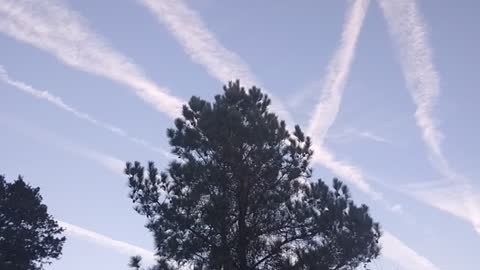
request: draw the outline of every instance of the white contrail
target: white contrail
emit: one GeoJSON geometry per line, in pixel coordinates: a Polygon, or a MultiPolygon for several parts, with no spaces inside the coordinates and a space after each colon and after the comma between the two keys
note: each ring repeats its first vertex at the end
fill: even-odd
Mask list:
{"type": "Polygon", "coordinates": [[[382,255],[396,263],[406,270],[439,270],[439,268],[426,258],[422,256],[413,250],[400,240],[391,233],[387,231],[384,231],[382,236],[380,239],[380,243],[382,246],[382,255]]]}
{"type": "Polygon", "coordinates": [[[102,76],[127,86],[138,96],[158,110],[172,117],[179,117],[182,101],[175,97],[168,94],[168,90],[157,85],[146,77],[142,71],[128,58],[115,50],[102,38],[89,29],[84,22],[83,18],[78,14],[55,1],[43,0],[30,1],[24,0],[0,0],[0,31],[19,41],[24,42],[50,53],[66,64],[86,72],[102,76]]]}
{"type": "Polygon", "coordinates": [[[101,127],[115,134],[126,138],[131,141],[135,143],[143,146],[151,150],[162,154],[166,157],[170,157],[169,156],[168,152],[158,147],[153,146],[152,144],[142,139],[130,136],[126,131],[120,128],[108,123],[99,120],[86,113],[82,112],[67,104],[61,98],[50,93],[46,91],[43,91],[36,89],[30,85],[20,81],[18,81],[10,77],[4,68],[0,64],[0,80],[7,84],[12,86],[19,90],[32,96],[39,99],[42,99],[67,112],[71,113],[73,115],[78,118],[86,121],[96,126],[101,127]]]}
{"type": "Polygon", "coordinates": [[[321,91],[321,97],[315,108],[314,112],[309,122],[307,133],[318,141],[322,143],[329,129],[333,124],[338,114],[344,90],[355,54],[355,51],[358,39],[369,4],[369,0],[355,0],[351,5],[346,15],[345,21],[341,38],[340,45],[330,61],[327,68],[327,73],[323,81],[323,85],[321,91]]]}
{"type": "MultiPolygon", "coordinates": [[[[390,34],[400,51],[400,61],[402,65],[404,76],[416,107],[415,117],[417,124],[421,131],[423,139],[427,147],[432,163],[441,174],[448,179],[457,183],[464,187],[463,192],[464,207],[470,212],[472,216],[476,215],[478,208],[471,190],[470,180],[453,170],[444,154],[441,146],[441,142],[443,135],[435,123],[433,116],[433,110],[440,92],[440,80],[438,74],[433,65],[433,51],[428,40],[428,35],[425,24],[418,10],[417,5],[415,0],[404,0],[400,1],[384,0],[378,0],[388,25],[390,34]]],[[[475,228],[478,228],[476,223],[472,223],[475,228]]]]}
{"type": "Polygon", "coordinates": [[[155,254],[152,252],[143,248],[133,245],[123,241],[116,240],[104,235],[95,232],[63,221],[57,220],[58,224],[65,229],[66,236],[70,236],[85,240],[112,250],[125,255],[130,256],[134,256],[138,255],[142,257],[148,264],[155,264],[155,254]]]}
{"type": "MultiPolygon", "coordinates": [[[[148,8],[169,31],[190,57],[192,61],[203,66],[211,76],[223,83],[237,79],[240,79],[243,86],[249,87],[253,85],[263,88],[244,60],[236,54],[223,46],[218,40],[213,33],[211,33],[199,15],[193,10],[189,8],[183,0],[139,0],[143,5],[148,8]]],[[[290,114],[280,100],[274,97],[269,92],[269,95],[272,100],[272,107],[288,124],[292,124],[293,119],[290,114]]]]}
{"type": "Polygon", "coordinates": [[[377,199],[381,195],[373,190],[365,180],[359,169],[344,162],[335,160],[334,156],[323,145],[326,134],[334,122],[339,110],[344,89],[354,57],[357,42],[369,4],[369,0],[356,0],[351,3],[346,15],[341,38],[340,45],[330,62],[327,68],[327,73],[323,81],[322,92],[320,99],[310,120],[307,132],[312,138],[316,145],[315,152],[313,160],[319,163],[353,184],[363,191],[368,193],[377,199]]]}

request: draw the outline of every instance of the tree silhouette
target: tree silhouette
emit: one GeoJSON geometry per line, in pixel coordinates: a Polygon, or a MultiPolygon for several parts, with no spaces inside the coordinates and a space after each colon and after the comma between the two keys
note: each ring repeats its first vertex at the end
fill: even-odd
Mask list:
{"type": "Polygon", "coordinates": [[[152,161],[145,169],[139,162],[127,163],[125,171],[129,179],[130,195],[137,211],[148,218],[147,228],[153,233],[159,258],[157,269],[237,269],[241,270],[266,269],[352,269],[369,262],[379,255],[380,248],[378,244],[380,233],[379,225],[371,219],[366,205],[356,206],[350,196],[347,186],[334,178],[332,190],[322,180],[310,181],[312,171],[309,164],[312,154],[310,137],[306,137],[298,125],[291,134],[284,123],[268,110],[270,99],[254,86],[246,92],[237,81],[224,86],[224,95],[217,95],[213,104],[194,96],[183,108],[183,117],[175,120],[175,128],[168,129],[167,133],[173,153],[177,158],[170,163],[165,173],[159,173],[152,161]]]}
{"type": "Polygon", "coordinates": [[[47,206],[42,203],[42,198],[39,192],[39,188],[34,188],[24,182],[20,175],[16,181],[11,183],[7,183],[4,176],[0,175],[0,269],[5,270],[36,270],[43,269],[43,265],[51,263],[51,259],[59,259],[65,239],[62,235],[63,230],[47,211],[47,206]]]}

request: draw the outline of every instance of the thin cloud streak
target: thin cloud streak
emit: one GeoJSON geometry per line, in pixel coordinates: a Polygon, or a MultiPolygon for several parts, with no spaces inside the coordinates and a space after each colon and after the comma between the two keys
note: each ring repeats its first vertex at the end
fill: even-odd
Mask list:
{"type": "Polygon", "coordinates": [[[380,243],[382,246],[382,255],[401,266],[404,270],[439,270],[439,268],[426,258],[422,256],[413,250],[391,233],[387,231],[384,231],[382,236],[380,239],[380,243]]]}
{"type": "MultiPolygon", "coordinates": [[[[389,28],[390,35],[399,49],[399,56],[407,86],[410,91],[414,102],[417,108],[415,114],[417,125],[421,130],[423,139],[427,147],[432,164],[446,178],[459,184],[463,187],[462,194],[464,207],[469,210],[470,216],[475,216],[479,208],[471,191],[472,187],[469,179],[463,176],[452,169],[442,149],[441,143],[444,136],[436,124],[433,115],[433,111],[440,93],[440,79],[433,63],[433,50],[428,40],[428,33],[424,22],[418,10],[416,0],[389,1],[391,0],[378,0],[389,28]]],[[[478,222],[472,222],[472,224],[480,234],[478,227],[478,222]]]]}
{"type": "Polygon", "coordinates": [[[130,136],[126,131],[120,128],[108,123],[99,120],[86,113],[82,112],[67,104],[61,98],[50,93],[49,92],[36,89],[30,85],[20,81],[18,81],[10,77],[4,67],[0,66],[0,81],[4,81],[3,82],[14,87],[18,90],[22,92],[26,93],[36,98],[44,100],[57,107],[65,111],[70,113],[76,117],[80,119],[84,120],[94,125],[105,129],[119,136],[124,137],[131,141],[135,143],[143,146],[151,150],[162,154],[166,157],[170,157],[169,156],[168,152],[158,147],[153,146],[152,144],[142,139],[130,136]]]}
{"type": "Polygon", "coordinates": [[[357,136],[365,138],[376,142],[382,143],[386,143],[388,144],[392,142],[383,137],[373,133],[369,131],[358,131],[358,133],[356,133],[357,136]]]}
{"type": "Polygon", "coordinates": [[[0,114],[0,123],[3,123],[16,130],[25,136],[41,143],[52,145],[70,153],[93,161],[111,172],[118,175],[124,176],[123,172],[125,167],[125,161],[101,152],[72,142],[49,131],[36,127],[30,123],[7,114],[4,115],[0,114]]]}
{"type": "MultiPolygon", "coordinates": [[[[193,10],[182,0],[139,0],[143,5],[152,12],[161,24],[165,26],[168,30],[194,62],[203,66],[211,76],[220,81],[222,84],[236,79],[240,79],[242,85],[249,87],[254,85],[263,88],[256,77],[242,58],[235,53],[225,48],[215,36],[207,27],[200,16],[193,10]]],[[[293,119],[288,111],[279,99],[275,98],[270,92],[269,97],[273,99],[272,108],[288,123],[293,123],[293,119]]]]}
{"type": "Polygon", "coordinates": [[[142,258],[150,264],[155,263],[155,254],[152,252],[143,248],[133,245],[123,241],[116,240],[104,235],[95,232],[63,221],[57,220],[58,224],[65,229],[66,235],[91,242],[98,245],[109,249],[128,256],[133,256],[137,255],[142,256],[142,258]]]}
{"type": "Polygon", "coordinates": [[[145,75],[131,60],[114,49],[101,37],[90,30],[85,21],[80,15],[55,1],[43,0],[32,1],[20,0],[0,0],[0,31],[17,40],[31,45],[53,55],[67,65],[92,74],[99,75],[127,86],[139,97],[159,111],[165,113],[172,118],[178,116],[180,112],[182,101],[168,93],[168,89],[159,86],[149,79],[145,75]]]}
{"type": "Polygon", "coordinates": [[[347,128],[345,129],[339,133],[335,134],[330,133],[324,138],[327,140],[336,142],[340,143],[349,142],[355,138],[360,138],[372,141],[379,143],[391,144],[392,142],[388,139],[381,136],[371,131],[365,130],[361,130],[354,128],[347,128]]]}

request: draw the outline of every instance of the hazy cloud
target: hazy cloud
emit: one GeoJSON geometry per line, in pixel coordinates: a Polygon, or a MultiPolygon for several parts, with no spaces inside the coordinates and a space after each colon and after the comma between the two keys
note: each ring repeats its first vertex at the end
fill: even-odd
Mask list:
{"type": "Polygon", "coordinates": [[[22,120],[13,116],[0,114],[0,123],[5,124],[21,133],[21,134],[41,143],[54,146],[71,153],[93,161],[108,170],[116,174],[123,175],[123,170],[126,163],[120,159],[93,149],[74,143],[50,131],[37,127],[30,123],[22,120]]]}

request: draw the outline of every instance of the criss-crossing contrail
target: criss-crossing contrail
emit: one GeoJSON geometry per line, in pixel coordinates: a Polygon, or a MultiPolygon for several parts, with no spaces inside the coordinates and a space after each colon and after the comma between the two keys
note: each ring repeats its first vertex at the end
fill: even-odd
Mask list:
{"type": "MultiPolygon", "coordinates": [[[[187,6],[182,0],[140,0],[142,4],[148,8],[169,31],[195,63],[204,66],[209,74],[222,82],[238,78],[246,85],[259,85],[258,81],[244,60],[233,52],[225,48],[209,30],[198,14],[187,6]]],[[[369,0],[361,0],[355,2],[348,15],[349,20],[346,24],[342,39],[342,45],[330,65],[325,88],[337,88],[331,92],[339,91],[343,88],[353,56],[357,37],[363,21],[369,0]]],[[[378,193],[371,191],[371,186],[362,178],[360,170],[344,162],[335,160],[334,155],[322,146],[323,138],[313,138],[316,145],[314,160],[345,179],[350,180],[361,189],[378,197],[378,193]]],[[[291,115],[279,101],[274,99],[272,105],[272,109],[291,124],[293,119],[291,115]]],[[[315,120],[319,121],[321,117],[319,112],[315,120]]],[[[329,110],[335,110],[334,106],[330,106],[329,110]]],[[[337,102],[339,107],[340,100],[331,102],[337,102]]],[[[335,117],[331,120],[332,124],[335,117]]]]}
{"type": "Polygon", "coordinates": [[[105,129],[119,136],[124,137],[135,143],[143,146],[153,151],[160,153],[166,157],[169,157],[168,152],[158,147],[154,146],[149,142],[139,138],[131,136],[124,130],[116,126],[99,120],[86,113],[80,111],[72,106],[65,103],[63,99],[46,91],[39,90],[26,83],[14,79],[10,77],[5,68],[0,65],[0,80],[20,91],[28,94],[36,98],[44,100],[57,107],[73,115],[78,118],[86,121],[94,125],[105,129]]]}
{"type": "MultiPolygon", "coordinates": [[[[378,0],[381,8],[386,19],[390,34],[396,45],[399,49],[399,56],[407,86],[410,92],[416,106],[415,117],[417,124],[421,131],[423,140],[427,147],[431,161],[435,168],[446,178],[457,183],[464,188],[462,193],[464,207],[474,216],[479,212],[480,206],[475,199],[471,191],[472,189],[469,178],[468,179],[452,169],[442,149],[441,142],[443,135],[441,131],[436,124],[433,115],[433,110],[437,101],[440,91],[440,81],[438,73],[435,68],[433,62],[433,51],[429,42],[426,26],[418,10],[417,5],[415,0],[404,0],[400,1],[382,0],[378,0]]],[[[478,231],[478,222],[472,222],[472,224],[478,231]]],[[[438,209],[446,210],[442,206],[438,209]]],[[[438,204],[430,204],[433,206],[438,206],[438,204]]]]}
{"type": "MultiPolygon", "coordinates": [[[[152,12],[161,24],[165,26],[168,30],[194,62],[204,67],[208,73],[223,84],[233,80],[239,79],[244,87],[249,87],[253,85],[263,88],[264,91],[269,92],[262,85],[250,69],[248,65],[240,56],[224,47],[211,31],[207,27],[199,15],[193,10],[182,0],[140,0],[140,2],[152,12]]],[[[272,101],[272,109],[277,113],[289,124],[293,124],[293,118],[279,99],[274,97],[272,93],[268,93],[272,101]]]]}
{"type": "MultiPolygon", "coordinates": [[[[129,59],[115,51],[104,41],[80,23],[78,14],[44,0],[40,0],[33,6],[22,0],[0,0],[0,31],[19,40],[30,44],[53,54],[66,64],[91,73],[103,76],[124,84],[134,89],[135,93],[153,105],[159,110],[171,116],[179,116],[180,100],[167,94],[165,90],[157,86],[149,80],[145,76],[129,59]]],[[[225,55],[218,56],[214,50],[210,57],[198,54],[206,51],[195,51],[196,46],[206,46],[204,40],[200,38],[200,43],[191,43],[193,47],[187,50],[194,61],[207,66],[208,72],[223,82],[239,77],[246,84],[255,82],[255,78],[246,76],[250,73],[242,73],[243,69],[230,69],[225,65],[216,65],[225,55]]],[[[328,152],[325,148],[321,147],[315,152],[322,158],[316,160],[339,175],[355,181],[360,189],[367,192],[371,192],[371,188],[364,180],[360,171],[356,168],[335,160],[332,154],[328,152]]],[[[412,269],[421,269],[430,270],[437,269],[427,260],[408,248],[403,254],[407,261],[411,262],[412,269]],[[425,268],[415,268],[415,264],[425,268]]],[[[391,256],[395,261],[403,257],[395,255],[396,251],[402,251],[401,247],[406,246],[389,233],[390,237],[384,238],[384,245],[390,247],[387,257],[391,256]]],[[[340,104],[342,94],[345,81],[348,76],[348,70],[343,70],[336,75],[341,81],[331,81],[332,87],[340,87],[340,97],[332,96],[332,102],[340,104]]],[[[357,0],[353,5],[351,11],[352,20],[360,20],[360,27],[365,14],[353,13],[365,5],[365,13],[368,0],[357,0]]],[[[344,57],[339,57],[335,61],[339,68],[350,66],[346,51],[344,57]]],[[[160,1],[174,6],[176,1],[160,1]]],[[[191,32],[181,35],[188,38],[188,33],[195,33],[200,29],[195,29],[191,32]]],[[[176,27],[183,27],[170,17],[176,27]]],[[[353,60],[354,45],[353,44],[351,56],[353,60]]],[[[231,56],[233,64],[236,56],[231,56]]],[[[325,135],[321,135],[321,143],[325,135]]],[[[166,13],[165,17],[172,16],[166,13]]],[[[328,126],[323,134],[328,131],[328,126]]],[[[186,39],[185,44],[190,41],[186,39]]],[[[180,41],[180,37],[175,37],[180,41]]],[[[146,255],[151,254],[147,251],[146,255]]],[[[335,106],[331,107],[335,110],[335,106]]]]}
{"type": "Polygon", "coordinates": [[[101,37],[84,24],[80,15],[55,1],[43,0],[30,1],[24,0],[0,0],[0,32],[22,42],[27,43],[51,54],[67,65],[89,73],[99,75],[127,86],[139,97],[159,111],[165,113],[173,118],[180,116],[182,101],[178,98],[170,95],[168,89],[156,85],[152,80],[148,79],[141,69],[134,64],[130,59],[114,49],[101,37]]]}

